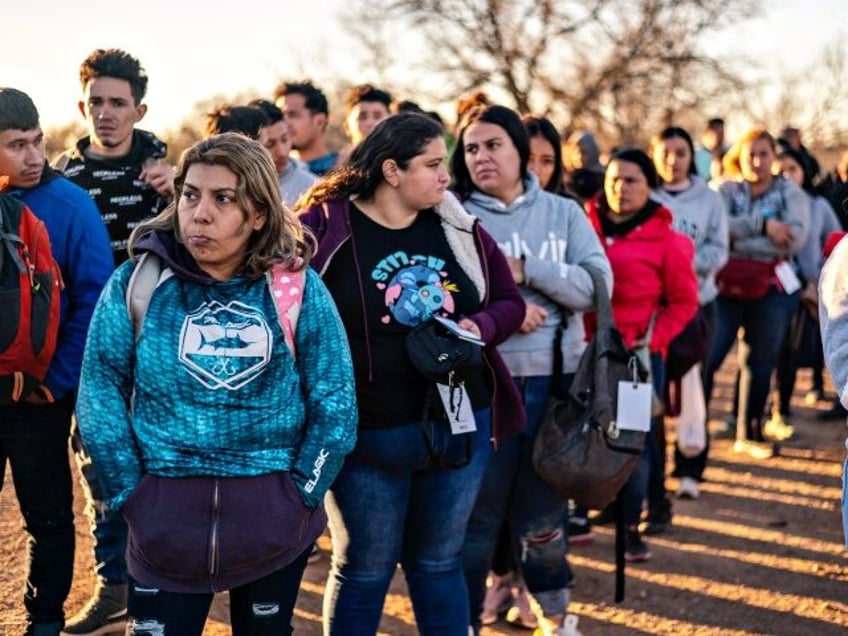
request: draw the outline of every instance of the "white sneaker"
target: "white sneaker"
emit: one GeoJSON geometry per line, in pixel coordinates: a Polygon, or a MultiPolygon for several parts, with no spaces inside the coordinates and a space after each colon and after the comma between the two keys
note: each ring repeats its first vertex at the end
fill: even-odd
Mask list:
{"type": "Polygon", "coordinates": [[[757,442],[746,440],[738,440],[734,442],[733,451],[740,454],[747,454],[754,459],[767,459],[775,456],[774,448],[771,444],[764,442],[757,442]]]}
{"type": "Polygon", "coordinates": [[[783,441],[791,439],[794,434],[794,429],[791,425],[787,424],[782,415],[775,413],[765,424],[763,430],[764,435],[778,441],[783,441]]]}
{"type": "Polygon", "coordinates": [[[698,481],[690,477],[681,477],[675,496],[676,498],[685,499],[697,499],[700,494],[698,481]]]}

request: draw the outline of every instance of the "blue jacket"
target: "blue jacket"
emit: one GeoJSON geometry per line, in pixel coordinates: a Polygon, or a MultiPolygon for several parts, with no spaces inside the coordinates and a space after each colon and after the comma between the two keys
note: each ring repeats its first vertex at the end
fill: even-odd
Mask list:
{"type": "Polygon", "coordinates": [[[90,321],[101,290],[112,272],[114,264],[110,242],[96,205],[86,192],[46,166],[41,182],[32,189],[11,189],[9,193],[22,199],[46,226],[50,239],[52,253],[60,268],[65,286],[61,294],[61,308],[58,344],[44,383],[55,399],[60,399],[77,388],[85,343],[90,321]]]}
{"type": "Polygon", "coordinates": [[[337,310],[318,275],[309,270],[295,336],[296,361],[286,345],[265,277],[255,280],[239,277],[224,282],[199,280],[176,273],[155,288],[137,341],[125,297],[134,262],[129,261],[118,268],[107,284],[94,314],[83,366],[77,408],[80,431],[99,477],[107,506],[120,509],[146,473],[159,477],[252,477],[288,470],[306,505],[317,508],[355,441],[356,411],[352,366],[347,341],[337,310]]]}

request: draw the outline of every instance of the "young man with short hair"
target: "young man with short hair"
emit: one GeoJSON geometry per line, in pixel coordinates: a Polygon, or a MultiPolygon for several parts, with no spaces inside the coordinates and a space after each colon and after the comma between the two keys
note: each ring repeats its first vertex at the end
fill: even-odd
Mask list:
{"type": "Polygon", "coordinates": [[[309,171],[304,163],[290,155],[292,148],[290,135],[282,111],[274,104],[266,100],[259,99],[251,102],[251,106],[263,111],[268,120],[268,124],[261,129],[259,140],[271,156],[278,174],[281,192],[285,204],[291,206],[313,185],[318,178],[309,171]]]}
{"type": "Polygon", "coordinates": [[[78,102],[78,109],[85,120],[89,135],[81,139],[53,163],[67,178],[88,191],[99,208],[113,245],[116,267],[128,258],[126,243],[133,228],[143,219],[163,209],[173,194],[173,168],[163,161],[168,147],[152,133],[135,128],[147,113],[147,105],[142,102],[146,93],[148,77],[138,60],[121,49],[95,49],[83,62],[80,68],[80,81],[84,98],[78,102]]]}
{"type": "Polygon", "coordinates": [[[24,597],[27,614],[26,636],[58,636],[64,621],[63,605],[71,586],[74,558],[74,532],[71,475],[67,447],[87,330],[98,297],[113,268],[108,237],[95,205],[85,191],[71,183],[49,167],[45,160],[44,139],[37,110],[29,96],[17,89],[0,87],[0,176],[8,178],[8,193],[22,200],[46,226],[54,258],[58,264],[64,281],[57,347],[42,387],[17,402],[0,407],[0,456],[9,460],[28,539],[29,567],[24,597]]]}
{"type": "Polygon", "coordinates": [[[339,153],[330,151],[326,144],[326,133],[329,115],[329,107],[325,95],[309,81],[287,82],[278,87],[275,93],[275,103],[283,111],[293,147],[298,153],[299,158],[307,163],[310,172],[322,176],[336,166],[339,153]]]}
{"type": "Polygon", "coordinates": [[[249,106],[220,105],[214,108],[211,112],[207,113],[203,133],[204,138],[228,132],[233,132],[241,134],[251,139],[258,141],[263,130],[269,123],[267,116],[259,109],[249,106]]]}

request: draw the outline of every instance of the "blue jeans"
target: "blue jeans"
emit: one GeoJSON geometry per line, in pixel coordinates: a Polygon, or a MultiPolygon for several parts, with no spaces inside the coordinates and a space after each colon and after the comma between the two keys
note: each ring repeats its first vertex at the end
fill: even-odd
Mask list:
{"type": "Polygon", "coordinates": [[[482,609],[487,574],[491,568],[496,544],[501,527],[506,522],[514,545],[518,546],[519,565],[528,589],[548,616],[565,613],[568,600],[567,585],[568,578],[566,530],[563,523],[567,505],[536,473],[532,465],[532,453],[534,440],[544,415],[551,388],[551,377],[515,378],[523,397],[527,419],[527,428],[524,433],[503,441],[492,457],[486,470],[481,489],[470,519],[463,548],[463,558],[473,627],[479,628],[479,616],[482,609]]]}
{"type": "Polygon", "coordinates": [[[127,569],[125,557],[128,529],[120,510],[105,509],[100,487],[90,458],[85,450],[77,428],[75,426],[71,439],[71,444],[82,478],[83,489],[86,499],[85,513],[94,539],[95,572],[104,584],[118,584],[127,582],[127,569]]]}
{"type": "Polygon", "coordinates": [[[761,424],[771,384],[771,375],[777,363],[781,345],[799,301],[799,292],[787,295],[772,288],[764,298],[757,300],[736,300],[719,297],[717,301],[718,317],[716,332],[708,357],[704,380],[705,397],[708,403],[711,397],[714,375],[718,370],[737,337],[737,331],[741,326],[744,330],[744,342],[748,351],[741,363],[743,375],[750,377],[750,384],[747,388],[747,395],[743,395],[744,387],[737,387],[738,397],[748,400],[745,417],[747,440],[762,441],[761,424]]]}
{"type": "MultiPolygon", "coordinates": [[[[240,587],[230,590],[230,613],[233,636],[275,636],[292,633],[291,621],[303,573],[312,546],[287,566],[267,576],[240,587]]],[[[127,634],[133,636],[154,636],[158,634],[178,634],[182,636],[198,636],[202,634],[214,594],[198,594],[176,593],[148,587],[130,578],[128,589],[128,625],[127,634]]]]}
{"type": "Polygon", "coordinates": [[[324,598],[324,634],[373,636],[378,630],[385,596],[399,562],[403,567],[419,632],[423,636],[465,636],[470,622],[460,553],[467,523],[490,453],[490,409],[475,412],[476,432],[453,436],[446,421],[428,422],[435,454],[455,462],[466,457],[466,440],[470,440],[471,460],[465,468],[447,469],[434,462],[427,450],[421,425],[417,422],[385,429],[359,430],[356,445],[326,497],[326,504],[333,547],[332,565],[324,598]]]}

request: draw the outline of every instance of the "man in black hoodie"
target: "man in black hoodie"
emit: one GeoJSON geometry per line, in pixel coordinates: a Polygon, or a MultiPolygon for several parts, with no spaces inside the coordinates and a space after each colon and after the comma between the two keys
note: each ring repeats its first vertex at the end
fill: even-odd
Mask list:
{"type": "MultiPolygon", "coordinates": [[[[109,235],[116,267],[128,259],[127,242],[132,231],[139,222],[163,209],[174,193],[174,169],[163,161],[167,146],[153,134],[134,127],[146,114],[147,106],[142,103],[147,87],[147,75],[138,60],[121,49],[95,49],[80,66],[80,80],[84,97],[77,105],[86,122],[89,134],[58,158],[53,166],[70,180],[87,191],[96,203],[109,235]]],[[[109,511],[102,503],[96,477],[76,431],[71,440],[83,478],[87,500],[87,511],[95,540],[95,569],[98,579],[93,596],[80,612],[66,623],[63,634],[77,636],[123,632],[126,619],[127,575],[124,555],[127,536],[126,525],[119,511],[109,511]]]]}
{"type": "Polygon", "coordinates": [[[163,161],[168,147],[153,134],[135,127],[147,113],[147,105],[142,103],[147,87],[148,76],[137,59],[119,49],[97,49],[90,54],[79,68],[83,95],[77,106],[86,122],[89,134],[64,153],[54,164],[68,179],[87,190],[97,205],[110,236],[117,266],[128,258],[126,244],[132,230],[139,221],[163,209],[173,194],[173,168],[163,161]]]}

